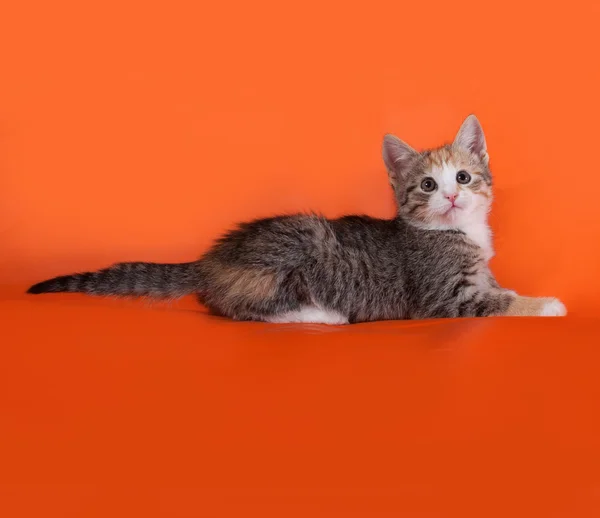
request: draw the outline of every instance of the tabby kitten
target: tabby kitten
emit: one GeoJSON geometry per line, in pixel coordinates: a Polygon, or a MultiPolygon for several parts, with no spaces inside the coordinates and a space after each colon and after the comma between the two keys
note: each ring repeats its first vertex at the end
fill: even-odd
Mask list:
{"type": "Polygon", "coordinates": [[[214,313],[235,319],[280,323],[301,322],[340,324],[380,320],[496,316],[564,316],[566,308],[558,299],[524,297],[499,286],[488,267],[488,262],[493,255],[492,238],[487,219],[492,199],[492,182],[484,133],[477,118],[471,114],[463,123],[453,143],[436,149],[418,152],[391,134],[384,137],[383,156],[398,206],[397,216],[390,221],[354,215],[331,220],[315,215],[294,215],[273,217],[242,224],[222,237],[198,261],[182,264],[122,263],[97,271],[57,277],[32,286],[28,293],[63,292],[81,292],[95,295],[176,298],[193,293],[214,313]]]}

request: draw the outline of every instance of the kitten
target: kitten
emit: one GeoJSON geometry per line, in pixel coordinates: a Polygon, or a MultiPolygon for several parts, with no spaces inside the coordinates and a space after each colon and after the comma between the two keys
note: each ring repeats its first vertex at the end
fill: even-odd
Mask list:
{"type": "Polygon", "coordinates": [[[453,143],[436,149],[418,152],[391,134],[384,137],[383,156],[398,206],[397,216],[392,221],[353,215],[331,220],[315,215],[295,215],[274,217],[245,223],[225,235],[198,261],[180,264],[121,263],[99,271],[57,277],[32,286],[27,293],[76,292],[100,295],[176,298],[195,293],[200,301],[215,313],[235,319],[278,323],[301,322],[340,324],[392,319],[412,319],[506,315],[517,316],[562,316],[566,314],[565,306],[557,299],[523,297],[499,286],[488,267],[488,261],[493,256],[492,237],[487,218],[492,203],[492,179],[484,133],[477,118],[471,114],[463,123],[453,143]]]}

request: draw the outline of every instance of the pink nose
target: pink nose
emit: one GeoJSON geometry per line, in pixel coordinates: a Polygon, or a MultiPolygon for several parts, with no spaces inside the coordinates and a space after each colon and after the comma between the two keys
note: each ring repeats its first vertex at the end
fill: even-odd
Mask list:
{"type": "Polygon", "coordinates": [[[458,195],[459,194],[449,194],[451,195],[446,195],[446,198],[452,203],[454,203],[458,195]]]}

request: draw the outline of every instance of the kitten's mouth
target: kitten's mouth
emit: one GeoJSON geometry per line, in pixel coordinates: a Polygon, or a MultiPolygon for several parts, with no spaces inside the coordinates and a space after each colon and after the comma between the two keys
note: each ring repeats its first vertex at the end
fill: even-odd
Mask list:
{"type": "Polygon", "coordinates": [[[446,215],[448,215],[452,213],[452,212],[456,210],[460,210],[461,208],[456,205],[452,204],[443,214],[446,215]]]}

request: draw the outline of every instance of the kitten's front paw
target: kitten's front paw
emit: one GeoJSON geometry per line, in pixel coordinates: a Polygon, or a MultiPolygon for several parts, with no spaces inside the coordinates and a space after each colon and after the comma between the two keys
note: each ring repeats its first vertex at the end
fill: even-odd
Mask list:
{"type": "Polygon", "coordinates": [[[555,298],[548,298],[545,299],[540,311],[539,316],[552,316],[550,317],[564,316],[567,314],[567,310],[563,303],[559,300],[555,298]]]}

